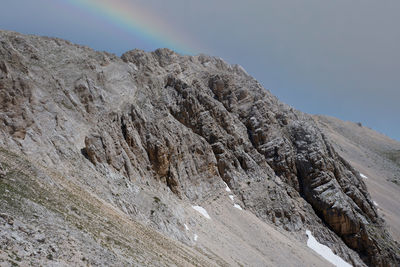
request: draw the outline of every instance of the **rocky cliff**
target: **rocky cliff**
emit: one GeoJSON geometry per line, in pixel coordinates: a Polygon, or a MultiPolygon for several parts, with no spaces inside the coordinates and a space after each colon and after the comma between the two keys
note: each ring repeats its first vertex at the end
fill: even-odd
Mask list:
{"type": "MultiPolygon", "coordinates": [[[[99,52],[58,39],[23,35],[2,31],[0,37],[0,136],[2,173],[0,179],[2,191],[1,213],[4,218],[2,248],[11,250],[11,236],[19,233],[7,220],[12,218],[22,224],[44,224],[37,217],[55,217],[49,223],[54,229],[62,218],[71,229],[48,232],[53,250],[45,260],[66,260],[56,247],[63,239],[56,232],[68,232],[77,239],[82,231],[91,241],[87,245],[93,252],[82,252],[82,258],[94,265],[109,264],[118,260],[124,264],[147,264],[156,262],[171,265],[191,265],[270,265],[286,263],[284,257],[276,256],[280,261],[274,263],[265,243],[274,238],[260,235],[266,226],[295,242],[304,242],[306,229],[311,230],[317,239],[350,263],[357,266],[395,266],[400,263],[399,246],[386,231],[384,221],[380,218],[360,175],[334,148],[311,117],[280,102],[239,66],[226,64],[222,59],[206,56],[181,56],[165,48],[149,53],[138,50],[129,51],[120,58],[106,52],[99,52]],[[238,236],[231,232],[242,233],[234,248],[238,252],[235,258],[219,245],[229,243],[221,236],[224,232],[232,240],[238,236]],[[228,195],[243,209],[247,216],[236,215],[227,209],[228,195]],[[192,206],[206,207],[211,219],[194,219],[192,206]],[[141,259],[128,253],[140,247],[140,242],[159,245],[147,249],[141,259]],[[191,233],[189,228],[203,229],[204,237],[191,233]],[[146,239],[146,230],[152,233],[152,239],[146,239]],[[28,203],[22,213],[19,206],[23,203],[28,203]],[[104,262],[95,255],[107,255],[104,262]],[[249,217],[257,230],[250,229],[249,217]],[[223,225],[231,225],[231,231],[223,229],[223,225]],[[124,232],[131,227],[138,230],[124,232]],[[234,223],[226,218],[236,218],[234,223]],[[124,223],[136,225],[127,227],[124,223]]],[[[32,242],[46,242],[39,238],[32,241],[20,233],[20,241],[32,246],[32,242]]],[[[35,251],[39,263],[44,257],[35,251]]]]}
{"type": "Polygon", "coordinates": [[[315,119],[340,155],[351,163],[356,169],[362,173],[362,178],[366,184],[379,213],[383,216],[389,227],[391,233],[395,240],[400,241],[400,207],[398,204],[398,197],[400,194],[400,142],[396,141],[365,126],[360,123],[348,122],[342,121],[336,118],[324,116],[315,116],[315,119]]]}

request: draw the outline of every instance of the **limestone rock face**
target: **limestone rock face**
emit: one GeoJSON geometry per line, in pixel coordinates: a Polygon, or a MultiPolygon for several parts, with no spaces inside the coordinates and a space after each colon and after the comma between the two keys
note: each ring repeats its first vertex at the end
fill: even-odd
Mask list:
{"type": "MultiPolygon", "coordinates": [[[[239,66],[226,64],[222,59],[206,56],[181,56],[168,49],[160,49],[150,53],[136,50],[125,53],[121,58],[105,53],[97,52],[56,39],[29,37],[7,32],[0,32],[0,145],[41,159],[44,163],[69,175],[71,170],[59,165],[70,161],[72,167],[84,163],[94,173],[116,173],[134,185],[146,184],[153,190],[159,190],[160,184],[165,186],[177,201],[197,203],[218,197],[225,182],[248,210],[265,222],[270,223],[299,236],[310,228],[322,243],[326,244],[347,261],[358,266],[394,266],[400,264],[399,247],[385,230],[384,222],[380,217],[358,172],[337,154],[311,117],[280,102],[239,66]]],[[[179,224],[176,206],[159,213],[155,209],[143,219],[153,221],[157,228],[169,236],[181,240],[176,231],[179,224]],[[173,226],[166,226],[167,215],[173,226]]],[[[118,194],[113,194],[112,200],[132,208],[127,213],[134,217],[146,208],[147,202],[137,203],[118,194]]]]}

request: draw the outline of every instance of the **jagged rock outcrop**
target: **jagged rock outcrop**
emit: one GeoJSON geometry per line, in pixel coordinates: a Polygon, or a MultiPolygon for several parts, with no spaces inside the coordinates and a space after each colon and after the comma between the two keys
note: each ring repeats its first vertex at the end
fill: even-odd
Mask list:
{"type": "Polygon", "coordinates": [[[400,240],[400,206],[397,205],[397,197],[400,193],[400,184],[399,180],[400,168],[400,143],[361,124],[362,123],[346,122],[332,117],[322,116],[314,116],[320,127],[324,131],[339,154],[357,168],[366,184],[373,200],[378,209],[379,214],[384,217],[389,229],[395,240],[400,240]]]}
{"type": "MultiPolygon", "coordinates": [[[[66,161],[76,160],[76,153],[82,153],[96,172],[107,173],[112,170],[134,183],[156,186],[154,182],[161,182],[181,201],[193,203],[218,197],[223,180],[241,201],[245,208],[266,222],[270,222],[296,235],[310,228],[320,241],[328,245],[346,260],[356,265],[383,266],[399,265],[399,246],[389,236],[360,176],[345,160],[338,155],[309,115],[300,112],[280,102],[239,66],[232,66],[217,58],[206,56],[181,56],[167,49],[160,49],[151,53],[135,50],[125,53],[121,58],[105,53],[101,53],[57,39],[28,37],[2,31],[0,50],[0,103],[1,145],[30,155],[34,154],[55,168],[66,161]]],[[[155,221],[161,231],[175,237],[174,227],[165,227],[162,219],[156,218],[154,209],[148,219],[155,221]]],[[[115,202],[130,201],[118,195],[115,202]]],[[[175,215],[166,208],[172,222],[175,215]]]]}

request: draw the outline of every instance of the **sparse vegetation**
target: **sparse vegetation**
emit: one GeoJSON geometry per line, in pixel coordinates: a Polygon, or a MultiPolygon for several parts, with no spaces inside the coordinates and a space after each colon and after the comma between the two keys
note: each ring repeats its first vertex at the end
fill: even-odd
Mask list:
{"type": "Polygon", "coordinates": [[[393,162],[400,167],[400,150],[396,150],[394,151],[390,151],[384,152],[384,153],[386,157],[387,158],[393,162]]]}
{"type": "MultiPolygon", "coordinates": [[[[68,226],[87,233],[102,244],[103,248],[109,251],[113,251],[115,247],[123,250],[125,257],[136,260],[138,264],[146,265],[146,262],[159,262],[159,252],[163,250],[163,262],[169,262],[173,265],[177,264],[175,257],[179,255],[188,259],[195,265],[200,265],[202,261],[192,254],[185,255],[189,253],[159,234],[137,223],[122,219],[111,209],[106,208],[102,202],[86,193],[79,187],[69,181],[64,177],[55,172],[50,172],[42,175],[51,175],[51,179],[64,186],[60,187],[50,187],[46,184],[41,183],[41,179],[36,179],[37,171],[30,162],[12,153],[0,148],[0,160],[6,158],[8,162],[13,162],[13,166],[8,165],[10,170],[4,179],[0,179],[0,199],[4,200],[9,210],[24,217],[31,216],[40,219],[41,215],[37,215],[33,209],[26,209],[26,200],[33,202],[51,212],[61,215],[65,220],[68,226]],[[81,215],[87,219],[82,220],[81,215]],[[142,255],[146,255],[145,261],[142,255]],[[167,251],[174,251],[173,254],[167,251]],[[144,242],[139,242],[140,238],[144,242]]],[[[18,257],[12,257],[9,261],[12,266],[19,266],[17,262],[22,259],[18,257]]],[[[46,260],[54,260],[54,255],[50,253],[45,256],[46,260]]],[[[153,197],[155,203],[161,203],[160,197],[153,197]]],[[[7,165],[2,161],[3,166],[7,165]]],[[[90,261],[85,257],[86,261],[90,261]]]]}

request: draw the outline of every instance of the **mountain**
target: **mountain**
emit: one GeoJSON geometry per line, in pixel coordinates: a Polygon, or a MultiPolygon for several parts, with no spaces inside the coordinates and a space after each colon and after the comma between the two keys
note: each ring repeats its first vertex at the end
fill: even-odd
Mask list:
{"type": "Polygon", "coordinates": [[[218,58],[207,56],[181,56],[168,49],[160,49],[149,53],[138,50],[129,51],[120,57],[54,38],[31,36],[5,31],[0,31],[0,230],[0,260],[5,264],[20,265],[171,266],[326,266],[328,262],[307,246],[307,240],[324,244],[344,260],[356,266],[397,266],[400,262],[399,245],[391,236],[368,191],[359,169],[352,161],[336,151],[334,140],[321,130],[316,119],[282,103],[237,65],[230,65],[218,58]]]}

